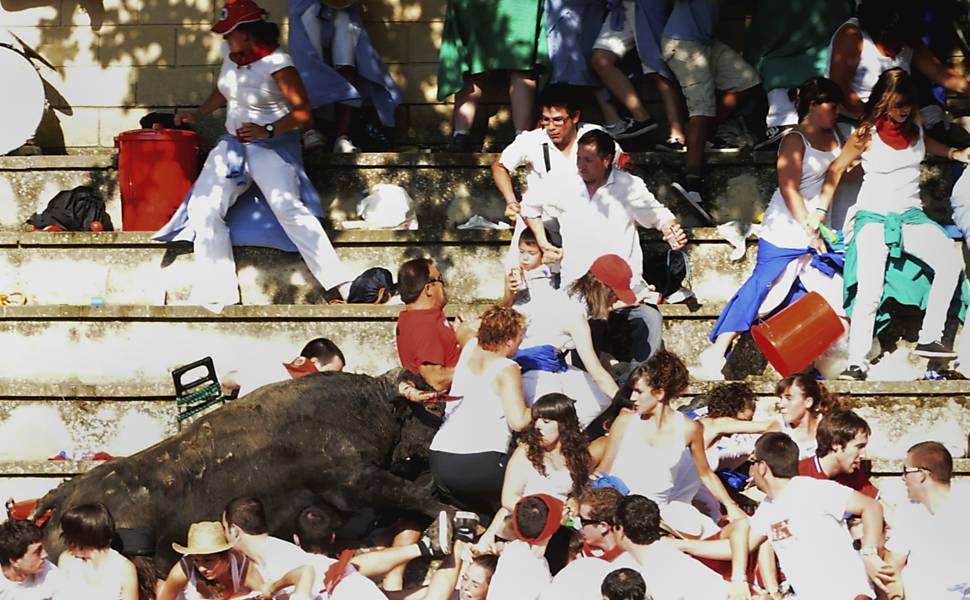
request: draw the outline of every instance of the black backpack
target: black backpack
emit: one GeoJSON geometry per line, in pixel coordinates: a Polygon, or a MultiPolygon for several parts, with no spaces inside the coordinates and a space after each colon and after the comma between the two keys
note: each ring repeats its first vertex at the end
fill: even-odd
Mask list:
{"type": "Polygon", "coordinates": [[[347,303],[383,304],[389,301],[396,291],[391,272],[385,268],[379,267],[373,267],[360,274],[352,283],[347,299],[347,303]]]}
{"type": "Polygon", "coordinates": [[[102,225],[104,231],[113,231],[113,225],[110,217],[105,209],[105,203],[100,193],[92,188],[85,186],[79,186],[69,191],[61,191],[52,198],[43,212],[33,214],[26,222],[39,230],[54,225],[58,226],[67,231],[89,231],[92,223],[98,220],[102,225]]]}

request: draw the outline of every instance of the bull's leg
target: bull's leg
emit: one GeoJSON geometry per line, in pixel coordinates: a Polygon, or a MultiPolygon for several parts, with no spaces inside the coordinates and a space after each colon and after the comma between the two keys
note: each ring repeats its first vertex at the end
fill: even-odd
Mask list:
{"type": "Polygon", "coordinates": [[[433,518],[441,511],[450,508],[433,497],[430,489],[391,474],[377,466],[365,464],[349,466],[343,474],[343,479],[330,488],[319,491],[331,504],[340,510],[349,511],[361,508],[360,504],[361,498],[374,508],[389,508],[398,511],[412,511],[433,518]]]}

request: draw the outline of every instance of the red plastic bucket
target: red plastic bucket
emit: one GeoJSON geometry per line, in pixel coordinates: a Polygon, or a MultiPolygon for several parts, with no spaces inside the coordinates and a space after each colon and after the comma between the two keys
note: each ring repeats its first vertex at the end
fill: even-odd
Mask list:
{"type": "Polygon", "coordinates": [[[772,366],[784,377],[802,371],[831,346],[844,332],[843,324],[835,312],[818,292],[810,292],[769,319],[751,327],[751,333],[756,343],[772,366]]]}
{"type": "Polygon", "coordinates": [[[122,229],[129,231],[156,231],[169,220],[191,187],[199,172],[199,138],[196,132],[173,129],[156,128],[127,131],[114,138],[115,145],[118,149],[118,173],[122,210],[122,229]]]}

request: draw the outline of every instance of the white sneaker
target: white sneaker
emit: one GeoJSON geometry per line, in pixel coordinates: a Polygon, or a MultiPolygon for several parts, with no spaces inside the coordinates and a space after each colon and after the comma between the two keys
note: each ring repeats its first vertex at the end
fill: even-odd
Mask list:
{"type": "Polygon", "coordinates": [[[340,136],[334,141],[333,152],[343,154],[360,152],[359,148],[354,145],[347,136],[340,136]]]}
{"type": "Polygon", "coordinates": [[[669,304],[681,303],[686,301],[695,296],[693,291],[685,287],[682,287],[666,297],[664,301],[669,304]]]}
{"type": "Polygon", "coordinates": [[[302,138],[304,150],[310,150],[318,148],[324,145],[324,140],[316,130],[311,129],[304,132],[302,138]]]}
{"type": "Polygon", "coordinates": [[[722,381],[726,379],[723,373],[723,370],[726,364],[726,357],[719,355],[715,347],[709,347],[700,354],[698,358],[698,364],[689,369],[692,376],[697,379],[711,381],[722,381]]]}

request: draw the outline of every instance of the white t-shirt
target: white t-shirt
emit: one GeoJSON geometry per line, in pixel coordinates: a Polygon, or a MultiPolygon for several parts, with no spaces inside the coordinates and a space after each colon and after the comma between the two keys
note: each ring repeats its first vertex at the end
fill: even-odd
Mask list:
{"type": "Polygon", "coordinates": [[[909,557],[902,571],[902,578],[907,599],[960,600],[970,597],[970,521],[966,514],[966,498],[958,499],[952,490],[946,501],[934,515],[923,504],[909,503],[898,508],[885,548],[895,554],[909,557]]]}
{"type": "Polygon", "coordinates": [[[551,579],[548,563],[544,557],[536,557],[527,543],[519,540],[515,540],[506,544],[499,557],[495,571],[490,581],[487,597],[488,600],[538,600],[539,596],[548,585],[551,579]]]}
{"type": "Polygon", "coordinates": [[[318,593],[315,600],[387,600],[385,596],[373,581],[362,575],[351,566],[347,567],[355,570],[338,583],[331,594],[320,591],[324,589],[323,581],[328,569],[338,561],[327,556],[318,554],[310,554],[309,557],[316,572],[316,577],[313,590],[318,593]]]}
{"type": "Polygon", "coordinates": [[[292,109],[272,75],[283,68],[294,66],[290,56],[279,48],[270,54],[248,65],[240,67],[228,57],[228,46],[223,44],[223,63],[217,81],[217,88],[227,101],[225,126],[228,133],[235,135],[237,129],[247,122],[263,125],[274,122],[286,116],[292,109]]]}
{"type": "Polygon", "coordinates": [[[23,582],[9,581],[0,570],[0,600],[50,600],[54,595],[60,584],[61,580],[57,567],[49,561],[45,559],[43,570],[35,576],[23,582]]]}
{"type": "Polygon", "coordinates": [[[853,490],[833,481],[798,476],[793,478],[785,489],[775,499],[766,499],[750,519],[750,524],[753,531],[768,538],[778,558],[780,567],[800,600],[852,600],[859,595],[873,596],[862,559],[852,546],[852,540],[844,520],[846,506],[853,490]]]}
{"type": "Polygon", "coordinates": [[[271,536],[266,539],[265,552],[265,561],[264,565],[257,565],[254,560],[251,564],[256,567],[265,582],[272,582],[279,579],[295,568],[314,564],[313,558],[299,547],[289,542],[271,536]]]}
{"type": "Polygon", "coordinates": [[[574,560],[557,573],[550,584],[546,587],[541,596],[541,600],[601,600],[601,585],[604,578],[614,570],[625,568],[626,564],[618,565],[616,561],[610,562],[599,558],[584,557],[574,560]]]}
{"type": "Polygon", "coordinates": [[[610,571],[622,568],[631,568],[638,571],[643,577],[649,592],[654,600],[709,600],[727,598],[728,585],[720,575],[697,560],[682,552],[665,540],[661,539],[649,545],[642,564],[629,554],[620,555],[611,565],[610,571]]]}

